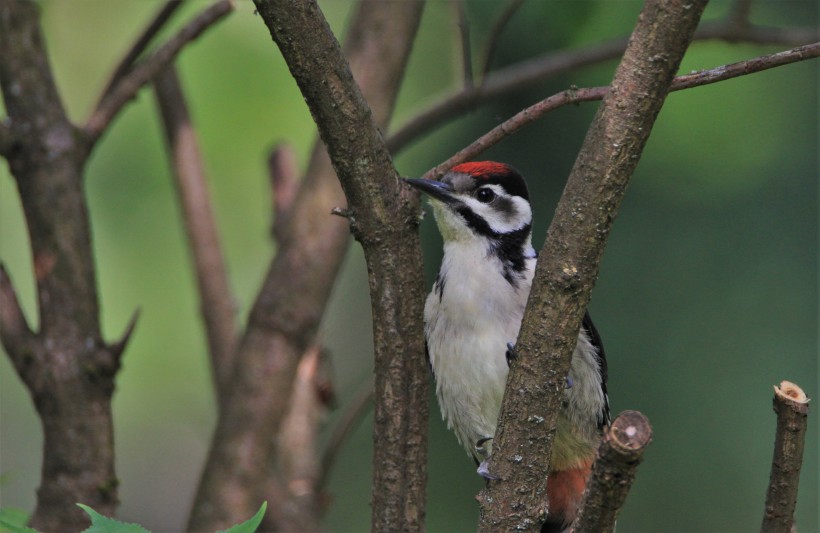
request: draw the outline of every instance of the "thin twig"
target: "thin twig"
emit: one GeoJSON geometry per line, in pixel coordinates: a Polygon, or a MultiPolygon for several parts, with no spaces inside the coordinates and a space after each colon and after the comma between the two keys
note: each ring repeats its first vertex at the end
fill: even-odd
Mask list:
{"type": "MultiPolygon", "coordinates": [[[[624,37],[573,50],[565,50],[521,62],[495,71],[486,76],[481,85],[469,88],[464,88],[453,94],[443,97],[441,101],[424,110],[396,130],[387,140],[388,148],[395,154],[430,131],[487,102],[502,98],[538,82],[555,77],[570,71],[621,57],[628,40],[624,37]]],[[[695,40],[722,40],[730,42],[745,42],[757,44],[777,44],[789,46],[798,46],[818,40],[818,29],[813,27],[799,28],[778,28],[759,26],[747,26],[740,29],[730,20],[710,24],[706,23],[696,33],[695,40]]]]}
{"type": "Polygon", "coordinates": [[[623,411],[606,431],[598,450],[596,459],[586,486],[581,507],[573,528],[573,533],[600,533],[613,531],[617,516],[624,503],[645,450],[652,440],[652,428],[647,418],[639,411],[623,411]]]}
{"type": "Polygon", "coordinates": [[[728,21],[735,25],[739,29],[747,28],[750,24],[750,20],[751,6],[754,0],[735,0],[730,8],[728,15],[727,14],[728,21]]]}
{"type": "Polygon", "coordinates": [[[774,387],[773,407],[777,417],[776,437],[764,516],[761,529],[762,533],[791,533],[793,525],[805,440],[809,407],[809,399],[801,388],[793,383],[784,380],[779,387],[774,387]]]}
{"type": "Polygon", "coordinates": [[[114,70],[105,88],[102,92],[103,96],[107,95],[112,92],[117,83],[128,73],[134,63],[145,50],[153,39],[171,18],[182,4],[183,0],[167,0],[136,40],[114,70]]]}
{"type": "Polygon", "coordinates": [[[523,4],[525,0],[510,0],[508,4],[499,16],[495,21],[489,33],[488,42],[484,56],[484,64],[481,72],[482,80],[486,79],[490,71],[493,60],[502,34],[507,25],[517,11],[523,4]]]}
{"type": "Polygon", "coordinates": [[[170,64],[155,77],[154,86],[163,121],[173,174],[196,276],[200,301],[200,310],[206,330],[214,382],[220,403],[224,398],[232,376],[236,338],[235,309],[207,184],[203,162],[183,91],[174,67],[170,64]]]}
{"type": "Polygon", "coordinates": [[[278,242],[284,235],[287,224],[290,218],[291,210],[300,185],[295,153],[291,145],[285,143],[281,143],[272,148],[269,154],[267,162],[272,195],[273,215],[272,234],[278,242]]]}
{"type": "Polygon", "coordinates": [[[463,85],[466,89],[474,86],[474,80],[472,64],[472,52],[470,36],[470,27],[464,0],[455,0],[454,5],[458,22],[460,40],[460,47],[462,59],[462,65],[463,85]]]}
{"type": "Polygon", "coordinates": [[[204,10],[148,58],[134,66],[129,73],[120,79],[113,88],[102,96],[84,127],[88,149],[90,150],[126,103],[135,97],[139,90],[148,83],[166,66],[172,62],[185,46],[197,38],[206,30],[222,19],[233,10],[232,0],[220,0],[204,10]]]}
{"type": "MultiPolygon", "coordinates": [[[[609,90],[608,86],[587,88],[571,88],[551,96],[523,110],[488,132],[444,162],[425,173],[424,178],[436,178],[457,164],[473,158],[523,127],[551,112],[569,104],[601,100],[609,90]]],[[[788,50],[735,63],[676,77],[669,91],[676,91],[714,83],[788,64],[818,57],[820,53],[820,42],[788,50]]]]}
{"type": "Polygon", "coordinates": [[[344,443],[359,425],[372,406],[374,391],[374,381],[372,376],[360,386],[339,417],[325,446],[321,464],[320,478],[317,484],[320,488],[326,486],[331,471],[344,443]]]}

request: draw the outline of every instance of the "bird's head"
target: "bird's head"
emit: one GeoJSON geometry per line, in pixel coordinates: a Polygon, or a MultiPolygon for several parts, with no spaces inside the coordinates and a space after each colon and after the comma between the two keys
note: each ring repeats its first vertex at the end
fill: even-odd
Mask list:
{"type": "Polygon", "coordinates": [[[510,166],[502,163],[484,161],[465,163],[455,166],[438,181],[422,179],[408,179],[404,181],[430,197],[438,227],[445,242],[485,239],[495,242],[511,239],[528,245],[532,222],[532,213],[527,185],[520,173],[510,166]]]}

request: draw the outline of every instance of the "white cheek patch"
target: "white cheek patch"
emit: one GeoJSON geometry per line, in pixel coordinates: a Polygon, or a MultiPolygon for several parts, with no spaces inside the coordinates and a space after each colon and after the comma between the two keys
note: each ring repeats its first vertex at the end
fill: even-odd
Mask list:
{"type": "Polygon", "coordinates": [[[494,191],[497,196],[496,200],[488,204],[483,203],[472,197],[467,197],[462,200],[468,208],[485,220],[491,229],[498,234],[506,234],[520,229],[531,223],[532,219],[531,207],[527,201],[518,196],[510,196],[498,185],[484,186],[494,191]],[[499,209],[498,202],[508,202],[508,209],[499,209]]]}

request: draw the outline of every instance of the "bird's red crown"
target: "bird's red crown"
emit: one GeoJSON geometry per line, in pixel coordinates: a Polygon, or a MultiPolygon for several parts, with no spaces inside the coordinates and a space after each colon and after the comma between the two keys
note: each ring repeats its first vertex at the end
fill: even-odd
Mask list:
{"type": "Polygon", "coordinates": [[[454,172],[469,174],[475,177],[480,177],[484,176],[509,174],[512,169],[508,165],[492,161],[478,161],[476,162],[468,162],[460,164],[452,168],[453,173],[454,172]]]}

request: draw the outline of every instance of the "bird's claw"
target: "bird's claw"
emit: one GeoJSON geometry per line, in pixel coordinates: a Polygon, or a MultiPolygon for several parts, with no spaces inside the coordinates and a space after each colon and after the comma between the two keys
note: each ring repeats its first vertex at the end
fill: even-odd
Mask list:
{"type": "Polygon", "coordinates": [[[488,460],[483,460],[480,464],[477,469],[477,473],[484,478],[488,480],[498,480],[499,478],[489,472],[488,460]]]}
{"type": "Polygon", "coordinates": [[[509,342],[507,344],[507,349],[505,355],[508,366],[509,367],[514,360],[517,359],[518,355],[515,349],[515,343],[509,342]]]}

